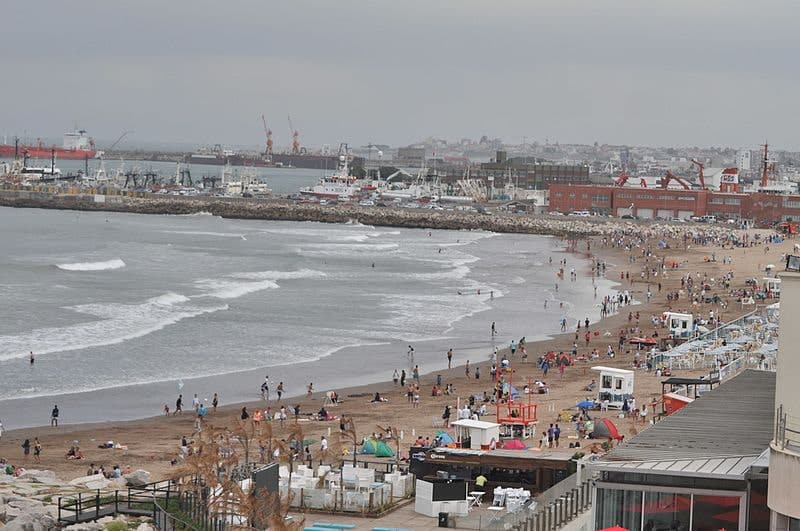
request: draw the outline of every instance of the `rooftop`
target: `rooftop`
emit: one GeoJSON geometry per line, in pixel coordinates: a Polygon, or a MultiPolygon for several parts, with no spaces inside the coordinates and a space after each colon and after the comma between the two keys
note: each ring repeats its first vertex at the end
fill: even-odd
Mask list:
{"type": "Polygon", "coordinates": [[[612,450],[595,464],[600,469],[635,469],[685,475],[718,475],[741,476],[769,445],[773,432],[775,373],[766,371],[746,370],[735,377],[612,450]]]}

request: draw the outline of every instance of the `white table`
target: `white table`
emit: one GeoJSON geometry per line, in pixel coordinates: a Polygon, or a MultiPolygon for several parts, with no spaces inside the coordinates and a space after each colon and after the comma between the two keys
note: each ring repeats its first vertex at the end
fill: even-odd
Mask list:
{"type": "Polygon", "coordinates": [[[467,498],[470,499],[471,497],[471,502],[470,507],[480,507],[481,505],[482,496],[485,494],[483,491],[473,491],[468,494],[471,495],[467,498]]]}

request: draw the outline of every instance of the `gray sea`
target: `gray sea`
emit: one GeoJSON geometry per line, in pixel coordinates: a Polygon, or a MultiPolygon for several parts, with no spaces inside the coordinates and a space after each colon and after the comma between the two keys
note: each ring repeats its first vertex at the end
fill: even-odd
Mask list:
{"type": "MultiPolygon", "coordinates": [[[[389,380],[394,369],[409,369],[408,345],[414,346],[414,360],[424,373],[446,367],[446,349],[454,348],[456,363],[486,361],[494,346],[505,347],[514,338],[538,339],[558,331],[560,319],[599,318],[587,263],[566,252],[555,238],[474,231],[416,230],[345,224],[227,220],[210,215],[164,216],[0,208],[0,417],[6,430],[48,423],[51,406],[58,402],[65,423],[134,419],[156,415],[181,392],[188,403],[194,394],[207,401],[217,391],[222,404],[256,399],[266,373],[274,386],[283,380],[288,395],[302,395],[310,381],[318,391],[389,380]],[[557,264],[562,257],[580,273],[576,282],[563,281],[555,292],[557,264]],[[490,322],[496,321],[499,335],[492,340],[490,322]],[[28,363],[31,350],[36,364],[28,363]]],[[[612,290],[611,282],[599,279],[598,298],[612,290]]]]}

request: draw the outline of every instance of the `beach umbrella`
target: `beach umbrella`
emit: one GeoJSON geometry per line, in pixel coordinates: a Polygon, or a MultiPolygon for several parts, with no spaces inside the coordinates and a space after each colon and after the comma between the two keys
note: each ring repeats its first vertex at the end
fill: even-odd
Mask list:
{"type": "Polygon", "coordinates": [[[626,528],[624,528],[618,525],[614,525],[616,526],[601,529],[600,531],[630,531],[626,528]]]}
{"type": "Polygon", "coordinates": [[[580,408],[581,409],[586,409],[590,408],[594,406],[594,401],[586,400],[579,402],[576,407],[580,408]]]}

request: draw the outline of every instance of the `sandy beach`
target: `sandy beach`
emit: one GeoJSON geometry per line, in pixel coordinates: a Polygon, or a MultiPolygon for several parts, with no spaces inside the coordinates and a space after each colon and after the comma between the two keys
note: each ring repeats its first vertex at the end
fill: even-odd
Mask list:
{"type": "MultiPolygon", "coordinates": [[[[595,347],[602,355],[610,344],[616,348],[619,329],[630,327],[628,314],[639,312],[642,334],[652,335],[651,316],[660,314],[670,306],[665,294],[680,289],[681,277],[688,274],[716,279],[726,272],[733,271],[734,277],[729,290],[718,286],[713,289],[728,305],[721,313],[724,322],[744,313],[742,306],[729,296],[729,291],[745,287],[745,278],[761,278],[764,264],[780,264],[781,254],[791,252],[793,240],[770,246],[766,253],[763,244],[745,248],[687,245],[680,239],[669,240],[670,249],[658,249],[656,235],[647,241],[654,253],[649,262],[651,268],[662,261],[679,263],[680,267],[646,281],[640,277],[644,262],[640,248],[629,252],[619,247],[604,246],[600,237],[574,242],[563,256],[589,256],[607,263],[606,278],[619,282],[620,273],[630,273],[617,289],[628,290],[639,303],[622,309],[615,314],[596,322],[597,315],[590,316],[593,335],[587,348],[583,339],[583,327],[578,335],[578,355],[587,355],[595,347]],[[731,263],[723,263],[722,256],[731,257],[731,263]],[[653,298],[647,303],[648,285],[653,298]],[[631,254],[638,256],[635,263],[630,262],[631,254]],[[710,261],[713,252],[717,261],[710,261]]],[[[9,462],[27,467],[53,470],[64,480],[84,475],[91,462],[109,469],[114,465],[149,470],[155,479],[169,476],[182,436],[192,437],[194,420],[190,397],[184,396],[186,412],[181,415],[165,415],[134,421],[44,427],[4,432],[0,441],[0,456],[9,462]],[[21,445],[24,439],[38,437],[43,445],[41,464],[23,463],[21,445]],[[63,454],[77,440],[86,459],[77,461],[67,461],[63,454]],[[98,445],[110,440],[124,445],[127,449],[99,449],[98,445]]],[[[390,382],[335,390],[344,401],[330,409],[331,413],[353,418],[358,436],[366,436],[390,425],[403,433],[401,448],[404,454],[416,435],[434,437],[433,420],[440,418],[446,404],[455,407],[458,397],[465,398],[472,394],[492,391],[493,384],[489,375],[489,359],[470,360],[470,377],[464,371],[465,357],[456,350],[452,369],[428,372],[420,377],[420,405],[416,408],[406,400],[405,389],[390,382]],[[440,373],[444,382],[455,385],[456,395],[431,397],[431,388],[440,373]],[[382,403],[369,403],[376,391],[389,400],[382,403]],[[478,361],[481,368],[480,380],[473,376],[478,361]]],[[[630,369],[634,356],[622,351],[613,360],[603,356],[594,362],[577,361],[564,372],[563,379],[555,370],[544,378],[550,387],[550,394],[534,396],[540,428],[558,420],[558,413],[587,397],[584,387],[593,379],[592,364],[630,369]]],[[[576,333],[571,330],[547,341],[527,342],[528,362],[522,360],[519,351],[511,359],[514,386],[522,388],[529,379],[543,378],[535,360],[546,351],[572,351],[576,333]]],[[[255,401],[245,404],[226,404],[208,415],[206,422],[216,426],[233,426],[238,420],[241,407],[266,408],[266,401],[255,401]]],[[[634,391],[638,403],[657,398],[661,390],[660,378],[643,370],[637,371],[634,391]]],[[[320,389],[310,397],[293,398],[277,403],[274,390],[268,405],[274,410],[282,405],[300,405],[302,416],[320,410],[326,389],[320,389]]],[[[305,436],[316,440],[338,431],[338,421],[302,420],[305,436]]],[[[630,436],[647,427],[630,419],[615,419],[624,435],[630,436]]],[[[709,309],[720,310],[719,305],[701,304],[693,310],[706,316],[709,309]]],[[[670,304],[675,309],[691,309],[686,297],[670,304]]],[[[337,437],[333,435],[329,460],[338,454],[337,437]]],[[[278,438],[287,431],[274,421],[273,430],[278,438]]],[[[589,269],[575,271],[580,277],[592,276],[589,269]]],[[[681,375],[701,375],[705,371],[681,371],[681,375]]],[[[563,281],[554,278],[554,282],[569,282],[569,265],[563,281]]],[[[568,440],[573,434],[569,426],[562,436],[568,440]]],[[[319,458],[319,443],[310,448],[319,458]]],[[[559,451],[572,452],[565,442],[559,451]]],[[[497,344],[503,353],[509,345],[497,344]]],[[[615,418],[616,413],[600,413],[615,418]]],[[[535,440],[527,440],[529,446],[535,445],[535,440]]]]}

